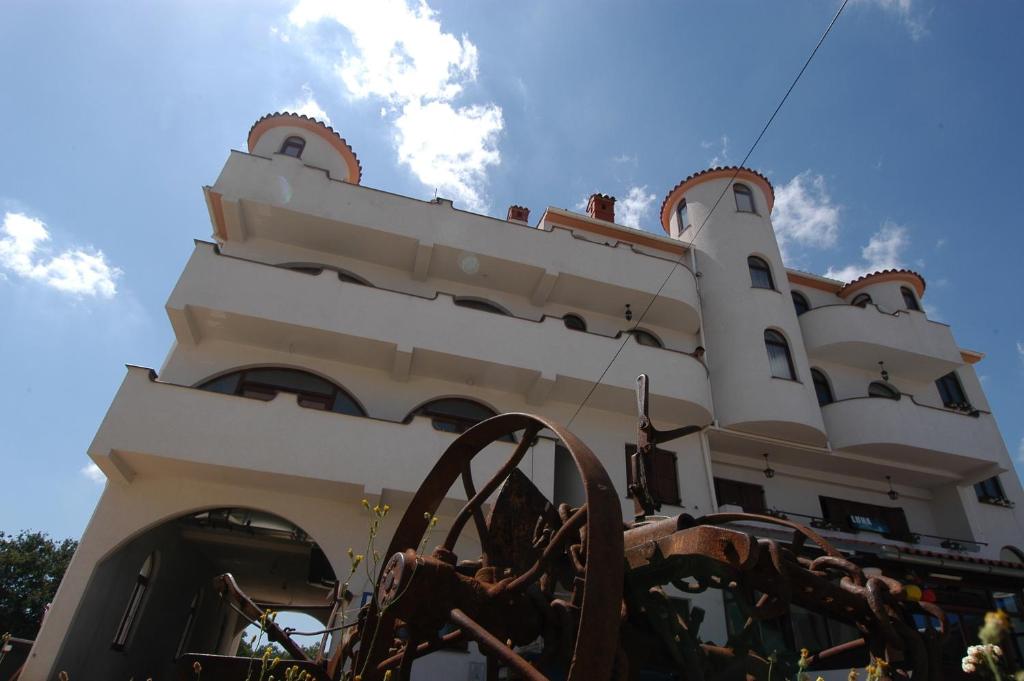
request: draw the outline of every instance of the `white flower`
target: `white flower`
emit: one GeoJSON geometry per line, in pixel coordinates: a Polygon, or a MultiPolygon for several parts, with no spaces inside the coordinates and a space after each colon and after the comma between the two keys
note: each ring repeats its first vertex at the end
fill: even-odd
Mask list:
{"type": "Polygon", "coordinates": [[[980,645],[972,645],[967,648],[967,652],[969,657],[976,657],[980,655],[984,651],[984,646],[980,645]]]}
{"type": "Polygon", "coordinates": [[[1002,651],[999,645],[991,644],[989,646],[990,650],[994,655],[998,656],[1002,656],[1002,651]]]}
{"type": "Polygon", "coordinates": [[[974,673],[976,669],[975,664],[968,657],[964,657],[962,661],[962,668],[965,673],[974,673]]]}

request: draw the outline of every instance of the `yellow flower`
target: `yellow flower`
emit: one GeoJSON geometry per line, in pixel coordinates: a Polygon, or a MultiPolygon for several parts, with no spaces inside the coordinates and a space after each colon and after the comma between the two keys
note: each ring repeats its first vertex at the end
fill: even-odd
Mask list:
{"type": "Polygon", "coordinates": [[[388,504],[384,504],[382,511],[382,515],[386,515],[390,510],[391,508],[388,504]]]}
{"type": "Polygon", "coordinates": [[[848,674],[848,681],[857,681],[859,674],[856,668],[851,668],[848,674]]]}
{"type": "Polygon", "coordinates": [[[279,656],[278,656],[273,659],[270,669],[274,669],[280,663],[281,659],[279,656]]]}
{"type": "Polygon", "coordinates": [[[429,512],[425,512],[423,515],[424,519],[429,521],[431,519],[431,515],[429,512]]]}
{"type": "Polygon", "coordinates": [[[370,508],[368,500],[364,498],[361,502],[364,507],[364,508],[368,509],[370,508]]]}
{"type": "Polygon", "coordinates": [[[1009,618],[1006,612],[1000,609],[994,612],[988,612],[985,616],[985,624],[995,626],[1004,631],[1010,629],[1010,623],[1009,618]]]}

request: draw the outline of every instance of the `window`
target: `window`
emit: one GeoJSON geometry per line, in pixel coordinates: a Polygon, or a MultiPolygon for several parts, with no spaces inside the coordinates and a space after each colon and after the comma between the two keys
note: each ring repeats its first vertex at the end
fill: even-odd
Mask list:
{"type": "Polygon", "coordinates": [[[827,378],[824,373],[817,369],[811,369],[811,375],[819,405],[824,406],[835,401],[827,378]]]}
{"type": "Polygon", "coordinates": [[[279,153],[296,158],[300,158],[305,146],[305,142],[301,137],[295,136],[289,136],[284,142],[279,153]]]}
{"type": "MultiPolygon", "coordinates": [[[[406,422],[414,416],[419,415],[430,417],[433,428],[440,431],[459,434],[464,432],[474,425],[480,422],[497,415],[492,409],[478,402],[463,398],[441,398],[429,402],[419,407],[406,417],[406,422]]],[[[505,441],[515,441],[510,435],[501,439],[505,441]]]]}
{"type": "Polygon", "coordinates": [[[755,209],[752,191],[747,186],[740,184],[735,184],[733,188],[737,212],[755,213],[755,209]]]}
{"type": "Polygon", "coordinates": [[[912,538],[903,509],[898,507],[887,507],[835,498],[819,496],[823,515],[826,520],[842,528],[846,531],[854,532],[863,530],[877,532],[888,538],[907,541],[912,538]]]}
{"type": "Polygon", "coordinates": [[[897,400],[901,399],[899,391],[889,384],[878,381],[874,381],[869,385],[868,394],[871,397],[876,397],[897,400]]]}
{"type": "Polygon", "coordinates": [[[688,211],[686,201],[684,200],[679,203],[677,208],[678,230],[680,232],[684,231],[689,225],[688,211]]]}
{"type": "Polygon", "coordinates": [[[573,314],[567,314],[563,316],[564,326],[568,329],[579,331],[587,331],[587,326],[585,320],[580,316],[573,314]]]}
{"type": "Polygon", "coordinates": [[[796,380],[795,371],[786,340],[779,332],[769,329],[764,332],[764,338],[772,377],[796,380]]]}
{"type": "Polygon", "coordinates": [[[357,416],[366,416],[365,410],[349,393],[327,380],[308,372],[287,368],[268,367],[242,370],[223,375],[205,382],[197,387],[204,390],[268,401],[274,399],[279,392],[297,394],[298,404],[303,407],[357,416]]]}
{"type": "Polygon", "coordinates": [[[752,287],[775,290],[770,267],[766,261],[759,257],[755,256],[748,256],[748,266],[750,274],[752,287]]]}
{"type": "Polygon", "coordinates": [[[1000,504],[1008,501],[998,476],[994,476],[975,484],[974,487],[978,500],[985,503],[993,503],[1000,504]]]}
{"type": "Polygon", "coordinates": [[[455,298],[454,304],[461,307],[502,315],[510,315],[507,311],[495,304],[487,301],[469,298],[455,298]]]}
{"type": "Polygon", "coordinates": [[[901,292],[905,306],[909,310],[920,311],[920,307],[915,295],[908,287],[901,287],[901,292]]]}
{"type": "Polygon", "coordinates": [[[970,405],[956,373],[952,371],[936,380],[936,385],[943,403],[946,407],[955,408],[969,408],[970,405]]]}
{"type": "Polygon", "coordinates": [[[175,659],[178,659],[185,654],[192,632],[195,623],[195,619],[202,594],[201,588],[195,594],[190,604],[184,627],[179,642],[176,653],[175,659]]]}
{"type": "Polygon", "coordinates": [[[719,505],[731,505],[740,506],[746,513],[763,513],[766,508],[764,488],[760,485],[714,477],[714,483],[716,498],[719,505]]]}
{"type": "MultiPolygon", "coordinates": [[[[652,497],[658,503],[672,505],[679,505],[681,501],[678,484],[677,463],[677,454],[656,447],[647,463],[646,475],[652,497]]],[[[636,445],[626,444],[625,449],[627,497],[633,496],[627,491],[633,483],[631,460],[632,454],[636,452],[636,445]]]]}
{"type": "Polygon", "coordinates": [[[803,294],[793,291],[791,294],[796,313],[799,316],[810,310],[810,305],[807,299],[803,294]]]}
{"type": "MultiPolygon", "coordinates": [[[[291,270],[315,276],[320,274],[326,269],[334,269],[322,265],[302,263],[285,263],[278,266],[291,270]]],[[[343,270],[335,270],[339,280],[343,282],[372,287],[372,284],[365,279],[354,274],[343,270]]]]}
{"type": "Polygon", "coordinates": [[[144,599],[145,594],[150,584],[155,566],[155,553],[151,553],[146,559],[140,569],[130,595],[127,605],[117,628],[112,644],[112,648],[119,651],[124,649],[132,632],[144,599]]]}
{"type": "Polygon", "coordinates": [[[356,275],[342,270],[338,270],[337,275],[339,280],[345,283],[349,283],[364,286],[373,286],[368,281],[356,275]]]}
{"type": "Polygon", "coordinates": [[[664,347],[662,342],[653,334],[647,331],[640,329],[632,329],[626,332],[632,336],[638,344],[649,347],[662,348],[664,347]]]}
{"type": "Polygon", "coordinates": [[[861,293],[854,297],[850,304],[858,307],[865,308],[873,302],[871,296],[865,293],[861,293]]]}

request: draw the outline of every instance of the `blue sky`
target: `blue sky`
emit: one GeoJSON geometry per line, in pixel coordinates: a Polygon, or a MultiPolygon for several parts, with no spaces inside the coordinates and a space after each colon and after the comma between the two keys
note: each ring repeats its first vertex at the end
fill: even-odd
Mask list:
{"type": "MultiPolygon", "coordinates": [[[[548,204],[573,209],[592,191],[616,195],[620,221],[658,232],[657,210],[666,192],[684,177],[711,164],[739,162],[835,10],[836,2],[497,2],[279,2],[85,3],[14,1],[0,9],[0,125],[6,132],[0,160],[0,376],[0,449],[5,493],[0,500],[0,530],[41,529],[58,536],[79,536],[103,487],[89,475],[85,453],[129,362],[158,368],[173,338],[162,307],[196,239],[211,232],[200,188],[214,181],[231,148],[243,149],[248,128],[261,114],[286,108],[324,116],[352,144],[364,166],[363,184],[416,197],[446,196],[459,206],[503,217],[509,203],[528,205],[536,219],[548,204]]],[[[778,194],[775,222],[790,267],[848,276],[882,266],[911,266],[929,281],[925,301],[932,317],[952,323],[960,346],[988,353],[978,368],[1012,455],[1024,455],[1020,392],[1024,371],[1024,324],[1019,283],[1023,225],[1017,167],[1024,152],[1021,3],[940,3],[935,0],[853,0],[748,164],[770,176],[778,194]]]]}

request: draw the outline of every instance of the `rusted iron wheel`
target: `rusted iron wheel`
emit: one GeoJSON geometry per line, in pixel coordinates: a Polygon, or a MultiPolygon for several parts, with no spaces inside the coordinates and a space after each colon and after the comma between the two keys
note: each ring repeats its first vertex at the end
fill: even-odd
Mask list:
{"type": "Polygon", "coordinates": [[[378,578],[375,595],[360,620],[354,673],[369,681],[380,679],[389,668],[398,679],[408,678],[414,659],[459,639],[474,640],[493,665],[499,662],[519,677],[537,681],[547,681],[547,677],[517,653],[504,636],[508,627],[521,626],[517,619],[529,620],[539,591],[533,583],[543,571],[543,563],[568,543],[566,536],[586,537],[574,559],[585,571],[574,583],[575,642],[564,678],[570,681],[602,681],[610,678],[616,656],[623,584],[623,550],[622,517],[618,498],[608,474],[589,448],[561,425],[531,414],[509,413],[491,418],[470,428],[450,445],[421,485],[399,523],[386,555],[392,556],[378,578]],[[550,432],[564,445],[575,463],[585,491],[585,505],[567,517],[534,565],[510,575],[506,568],[495,582],[487,559],[487,528],[482,514],[483,503],[515,470],[540,431],[550,432]],[[455,518],[444,542],[431,556],[417,554],[432,518],[461,476],[469,500],[455,518]],[[478,492],[468,472],[471,460],[492,443],[523,430],[516,451],[478,492]],[[484,551],[477,577],[466,576],[463,566],[456,567],[455,543],[470,519],[477,525],[484,551]],[[438,628],[447,625],[455,629],[442,639],[437,636],[438,628]],[[403,629],[405,643],[395,648],[397,630],[403,629]]]}

